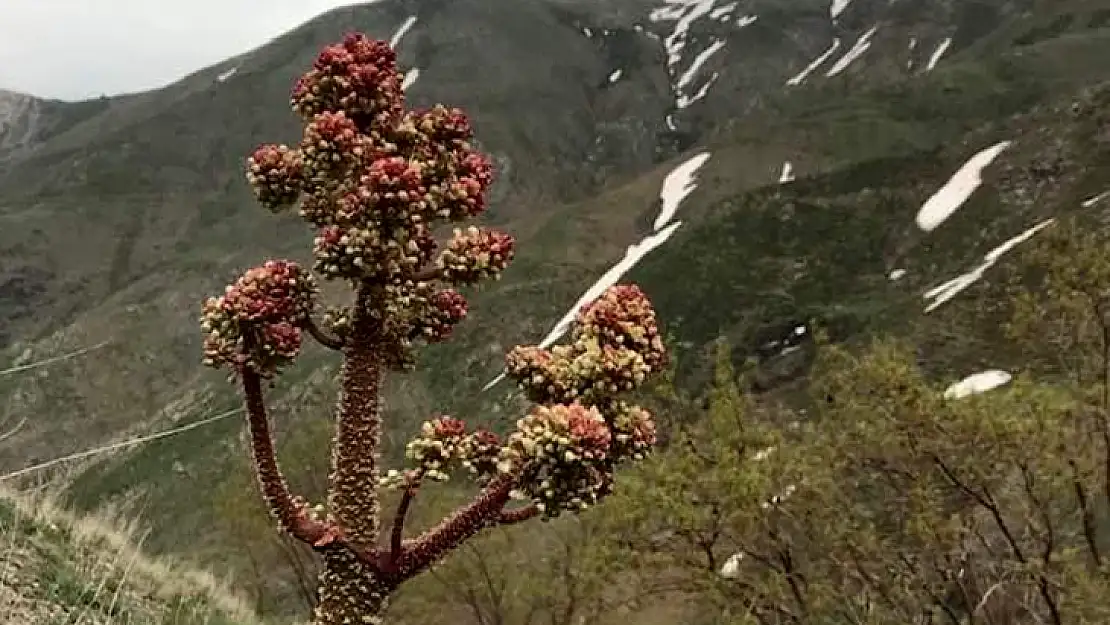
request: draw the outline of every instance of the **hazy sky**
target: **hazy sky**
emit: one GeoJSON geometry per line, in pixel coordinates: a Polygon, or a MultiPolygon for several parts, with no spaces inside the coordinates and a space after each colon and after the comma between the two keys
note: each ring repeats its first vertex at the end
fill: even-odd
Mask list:
{"type": "Polygon", "coordinates": [[[331,8],[361,2],[345,0],[0,0],[0,87],[48,98],[81,99],[160,87],[198,69],[249,50],[331,8]]]}

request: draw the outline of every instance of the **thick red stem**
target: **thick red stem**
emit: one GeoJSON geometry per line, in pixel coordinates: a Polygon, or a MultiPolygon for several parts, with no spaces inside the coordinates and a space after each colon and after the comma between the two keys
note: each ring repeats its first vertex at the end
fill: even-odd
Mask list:
{"type": "Polygon", "coordinates": [[[277,460],[262,391],[262,382],[259,374],[245,369],[241,375],[245,395],[252,456],[256,475],[264,498],[272,514],[289,534],[310,545],[321,546],[338,537],[336,529],[329,524],[311,519],[295,501],[281,472],[277,460]]]}
{"type": "Polygon", "coordinates": [[[330,333],[323,329],[312,318],[306,318],[301,326],[320,344],[331,349],[339,350],[343,348],[344,342],[341,338],[330,333]]]}
{"type": "Polygon", "coordinates": [[[400,557],[402,553],[402,545],[404,529],[404,525],[407,515],[418,489],[417,485],[409,485],[404,490],[396,511],[391,531],[390,552],[389,558],[391,564],[395,563],[400,557]]]}
{"type": "Polygon", "coordinates": [[[369,285],[363,283],[358,290],[352,331],[343,348],[344,362],[341,377],[341,388],[329,483],[329,510],[335,520],[346,529],[351,540],[358,544],[373,545],[377,539],[380,526],[380,504],[377,492],[378,469],[381,435],[380,404],[380,386],[382,371],[381,355],[378,351],[378,328],[372,316],[372,298],[369,285]]]}
{"type": "Polygon", "coordinates": [[[413,577],[423,571],[484,528],[497,522],[498,516],[508,501],[517,478],[511,475],[500,475],[492,480],[471,502],[461,507],[417,539],[405,542],[400,557],[383,567],[383,571],[390,580],[402,581],[413,577]]]}
{"type": "Polygon", "coordinates": [[[499,525],[509,525],[526,521],[536,517],[541,513],[539,509],[534,503],[530,505],[509,510],[502,510],[497,517],[497,521],[499,525]]]}

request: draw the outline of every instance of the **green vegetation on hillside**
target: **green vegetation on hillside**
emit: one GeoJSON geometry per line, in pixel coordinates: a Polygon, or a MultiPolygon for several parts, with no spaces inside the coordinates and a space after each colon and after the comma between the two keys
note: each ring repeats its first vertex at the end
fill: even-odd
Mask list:
{"type": "Polygon", "coordinates": [[[259,621],[248,606],[211,575],[163,559],[155,560],[142,552],[143,534],[125,529],[102,518],[71,516],[44,497],[33,498],[8,492],[0,493],[0,622],[13,625],[257,625],[259,621]]]}

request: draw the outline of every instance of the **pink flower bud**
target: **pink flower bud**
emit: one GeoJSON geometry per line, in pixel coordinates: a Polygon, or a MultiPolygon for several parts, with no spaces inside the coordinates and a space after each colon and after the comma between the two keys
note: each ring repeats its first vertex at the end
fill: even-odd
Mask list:
{"type": "Polygon", "coordinates": [[[315,306],[316,284],[312,277],[293,261],[271,260],[260,266],[248,270],[233,284],[227,287],[223,296],[209,299],[204,304],[201,323],[205,336],[205,363],[211,366],[231,366],[234,371],[246,366],[267,378],[295,357],[300,350],[302,337],[299,326],[315,306]]]}
{"type": "Polygon", "coordinates": [[[437,264],[441,268],[444,279],[456,284],[474,284],[481,280],[492,277],[496,279],[514,257],[514,240],[512,236],[498,230],[470,227],[465,231],[456,229],[448,247],[442,252],[437,264]]]}
{"type": "Polygon", "coordinates": [[[597,408],[588,408],[576,402],[568,405],[538,406],[527,416],[519,421],[517,429],[509,438],[501,453],[500,464],[502,471],[519,473],[522,489],[541,510],[545,519],[557,516],[562,511],[578,511],[591,505],[607,492],[610,469],[607,462],[612,435],[597,408]]]}
{"type": "Polygon", "coordinates": [[[635,285],[616,285],[606,290],[597,300],[583,306],[577,316],[577,336],[597,337],[601,344],[632,349],[641,355],[650,372],[658,371],[666,363],[666,353],[658,328],[653,307],[641,289],[635,285]]]}
{"type": "Polygon", "coordinates": [[[310,179],[321,179],[331,172],[349,167],[358,160],[357,149],[369,142],[369,138],[361,134],[355,121],[348,116],[344,110],[339,112],[324,111],[316,115],[305,128],[300,147],[305,169],[310,179]]]}
{"type": "Polygon", "coordinates": [[[620,459],[639,460],[647,456],[655,445],[657,440],[656,425],[650,412],[638,406],[621,405],[617,408],[616,413],[612,421],[613,444],[612,451],[613,455],[620,459]]]}
{"type": "Polygon", "coordinates": [[[269,210],[276,212],[295,203],[303,190],[303,164],[299,153],[283,145],[268,145],[259,146],[247,160],[246,176],[257,200],[269,210]]]}
{"type": "Polygon", "coordinates": [[[403,105],[401,78],[397,70],[395,53],[388,42],[373,40],[360,33],[351,33],[341,43],[329,46],[320,53],[311,70],[298,80],[292,92],[291,105],[306,121],[320,113],[343,111],[358,121],[364,131],[384,127],[399,116],[403,105]]]}
{"type": "Polygon", "coordinates": [[[423,424],[419,434],[410,441],[406,447],[406,457],[416,464],[418,473],[436,481],[447,481],[450,472],[464,461],[469,451],[470,439],[466,431],[467,427],[465,421],[445,415],[438,415],[423,424]]]}
{"type": "Polygon", "coordinates": [[[439,343],[450,337],[454,326],[461,322],[466,317],[468,310],[468,304],[464,296],[453,289],[442,289],[429,298],[429,307],[427,312],[420,322],[420,326],[422,335],[428,343],[439,343]]]}

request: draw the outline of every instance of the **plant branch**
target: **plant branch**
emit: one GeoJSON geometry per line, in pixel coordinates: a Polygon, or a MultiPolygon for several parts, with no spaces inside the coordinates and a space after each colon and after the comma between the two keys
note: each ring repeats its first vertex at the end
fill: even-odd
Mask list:
{"type": "Polygon", "coordinates": [[[498,516],[509,499],[517,478],[510,474],[501,474],[496,477],[469,503],[459,508],[417,539],[404,542],[400,557],[380,568],[394,581],[398,582],[409,579],[429,567],[449,552],[488,526],[497,522],[498,516]]]}
{"type": "Polygon", "coordinates": [[[277,519],[284,530],[294,537],[314,547],[322,547],[337,538],[337,527],[311,519],[293,498],[278,463],[263,397],[261,377],[253,371],[245,368],[241,373],[242,384],[246,400],[247,417],[253,463],[263,496],[273,516],[277,519]]]}
{"type": "Polygon", "coordinates": [[[401,557],[404,526],[405,521],[413,500],[419,488],[418,484],[414,484],[407,485],[404,490],[396,511],[392,525],[390,547],[390,563],[394,563],[401,557]]]}
{"type": "Polygon", "coordinates": [[[320,344],[334,350],[341,350],[344,345],[344,340],[321,327],[310,317],[306,317],[302,327],[320,344]]]}
{"type": "Polygon", "coordinates": [[[1084,538],[1095,567],[1101,567],[1102,563],[1101,553],[1098,544],[1094,511],[1091,506],[1084,486],[1080,478],[1078,466],[1075,460],[1068,460],[1072,473],[1073,487],[1081,514],[1084,538]]]}
{"type": "Polygon", "coordinates": [[[410,277],[411,280],[415,282],[429,282],[440,278],[441,274],[441,270],[436,264],[431,264],[413,273],[410,277]]]}
{"type": "Polygon", "coordinates": [[[497,517],[497,523],[500,525],[510,525],[526,521],[539,515],[540,511],[538,507],[534,504],[518,508],[506,510],[502,510],[497,517]]]}

